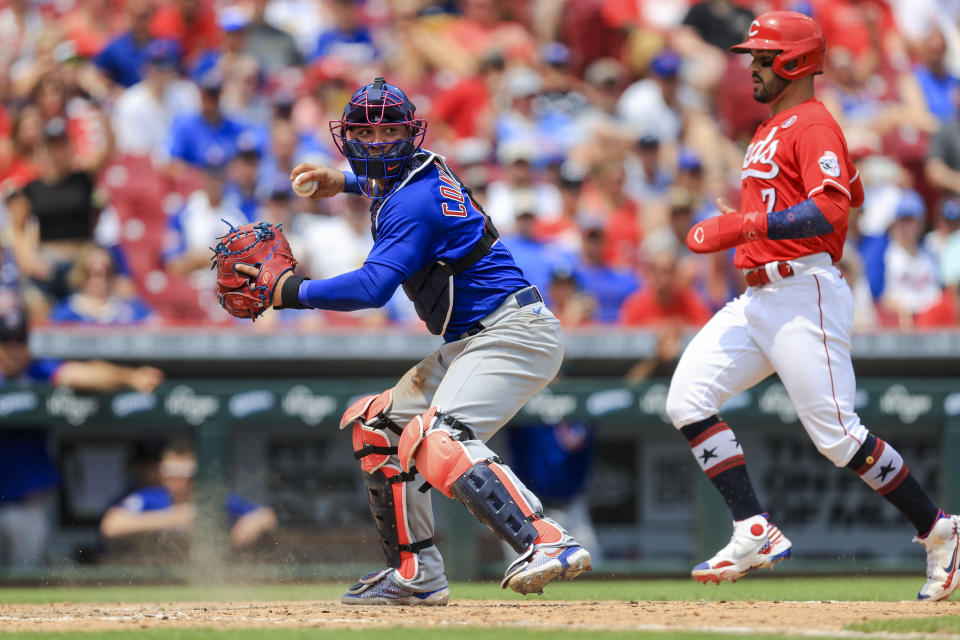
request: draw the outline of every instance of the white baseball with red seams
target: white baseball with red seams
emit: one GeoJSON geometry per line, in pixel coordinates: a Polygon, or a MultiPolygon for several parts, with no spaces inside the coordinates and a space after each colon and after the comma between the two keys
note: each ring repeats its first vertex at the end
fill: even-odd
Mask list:
{"type": "Polygon", "coordinates": [[[293,190],[298,196],[305,197],[310,197],[318,189],[318,182],[314,180],[307,180],[306,178],[308,174],[302,172],[293,182],[293,190]]]}
{"type": "MultiPolygon", "coordinates": [[[[821,452],[838,466],[845,465],[860,447],[868,433],[854,410],[855,382],[850,353],[853,312],[852,293],[834,264],[840,257],[848,226],[844,217],[829,234],[808,238],[775,241],[765,237],[736,247],[735,264],[742,269],[767,267],[767,273],[777,273],[776,261],[789,261],[795,275],[749,289],[718,312],[690,342],[679,362],[668,395],[666,411],[677,428],[717,415],[722,404],[733,395],[753,386],[776,371],[784,385],[810,438],[821,452]]],[[[859,207],[864,193],[839,126],[819,101],[809,100],[775,115],[759,127],[747,149],[742,169],[742,199],[739,211],[781,211],[829,189],[835,189],[859,207]]]]}

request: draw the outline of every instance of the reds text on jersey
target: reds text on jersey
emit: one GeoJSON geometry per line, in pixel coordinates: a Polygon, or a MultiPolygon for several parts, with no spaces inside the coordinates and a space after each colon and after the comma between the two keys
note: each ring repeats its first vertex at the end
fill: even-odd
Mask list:
{"type": "MultiPolygon", "coordinates": [[[[821,193],[829,187],[844,193],[854,207],[862,205],[862,187],[856,183],[860,177],[849,156],[845,140],[838,124],[821,102],[811,99],[772,117],[758,128],[745,154],[741,175],[741,212],[761,211],[770,212],[785,209],[821,193]]],[[[841,256],[848,225],[848,214],[840,220],[830,220],[835,230],[827,235],[810,238],[786,240],[765,239],[737,246],[734,263],[739,268],[752,268],[772,261],[792,259],[827,251],[836,263],[841,256]]]]}

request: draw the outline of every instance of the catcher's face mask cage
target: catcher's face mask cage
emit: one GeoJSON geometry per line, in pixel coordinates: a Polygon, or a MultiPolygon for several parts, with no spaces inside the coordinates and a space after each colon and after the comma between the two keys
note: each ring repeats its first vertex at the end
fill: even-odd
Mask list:
{"type": "Polygon", "coordinates": [[[747,40],[730,48],[733,53],[748,53],[753,50],[779,51],[772,63],[773,72],[787,80],[795,80],[809,75],[823,73],[826,43],[824,35],[819,25],[812,19],[800,13],[788,11],[776,11],[760,15],[751,23],[747,40]]]}
{"type": "Polygon", "coordinates": [[[365,196],[375,199],[385,197],[402,174],[411,157],[419,151],[424,139],[427,124],[425,119],[414,118],[415,107],[400,88],[386,82],[384,78],[378,77],[374,82],[358,90],[351,98],[345,107],[342,118],[329,123],[331,134],[339,150],[348,160],[354,173],[358,176],[360,190],[365,196]],[[405,125],[407,135],[399,139],[386,141],[362,142],[349,135],[351,129],[368,125],[405,125]],[[382,186],[372,181],[383,181],[382,186]]]}

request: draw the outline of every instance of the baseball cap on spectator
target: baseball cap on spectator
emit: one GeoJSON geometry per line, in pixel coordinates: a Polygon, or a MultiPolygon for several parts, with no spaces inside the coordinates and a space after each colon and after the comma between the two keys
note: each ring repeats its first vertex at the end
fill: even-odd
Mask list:
{"type": "Polygon", "coordinates": [[[564,66],[569,63],[571,56],[569,48],[562,43],[553,41],[543,44],[540,49],[540,59],[546,64],[552,66],[564,66]]]}
{"type": "Polygon", "coordinates": [[[508,165],[521,162],[533,163],[537,155],[537,150],[533,143],[523,139],[514,139],[501,142],[497,149],[497,159],[503,165],[508,165]]]}
{"type": "Polygon", "coordinates": [[[907,218],[922,220],[925,216],[925,205],[921,196],[917,191],[910,189],[903,192],[896,207],[894,219],[895,221],[907,218]]]}
{"type": "Polygon", "coordinates": [[[303,78],[303,91],[308,92],[313,92],[323,85],[329,83],[346,84],[351,68],[350,64],[339,55],[327,55],[313,63],[307,68],[303,78]]]}
{"type": "Polygon", "coordinates": [[[45,141],[63,140],[68,138],[67,122],[62,117],[55,117],[46,122],[43,132],[45,141]]]}
{"type": "Polygon", "coordinates": [[[702,163],[699,155],[690,149],[684,148],[679,151],[677,161],[678,170],[688,172],[697,172],[702,170],[702,163]]]}
{"type": "Polygon", "coordinates": [[[179,48],[177,44],[171,40],[157,39],[150,42],[147,47],[147,58],[149,63],[156,67],[166,69],[176,69],[179,65],[179,48]]]}
{"type": "Polygon", "coordinates": [[[624,75],[624,66],[617,60],[610,57],[596,59],[588,65],[584,73],[584,78],[586,82],[596,87],[602,87],[616,85],[620,83],[624,75]]]}
{"type": "Polygon", "coordinates": [[[510,97],[515,98],[520,98],[529,97],[538,94],[542,89],[543,83],[542,79],[538,73],[528,67],[516,67],[505,73],[504,84],[504,88],[510,97]]]}
{"type": "Polygon", "coordinates": [[[678,214],[686,214],[692,212],[694,205],[694,200],[693,196],[688,189],[680,186],[672,186],[668,191],[667,196],[667,200],[671,215],[678,214]]]}
{"type": "Polygon", "coordinates": [[[574,273],[572,266],[564,261],[552,267],[551,272],[551,282],[572,282],[575,280],[574,273]]]}
{"type": "Polygon", "coordinates": [[[603,219],[596,215],[587,215],[580,218],[579,225],[582,233],[584,237],[594,237],[603,235],[605,231],[605,223],[603,219]]]}
{"type": "Polygon", "coordinates": [[[536,217],[537,211],[537,197],[535,192],[529,188],[517,189],[512,192],[512,196],[514,207],[514,214],[515,218],[519,218],[523,216],[536,217]]]}
{"type": "Polygon", "coordinates": [[[286,201],[292,199],[293,195],[292,186],[290,180],[284,177],[279,177],[273,184],[268,195],[268,199],[272,201],[286,201]]]}
{"type": "Polygon", "coordinates": [[[485,163],[489,159],[491,152],[491,145],[485,138],[469,137],[457,141],[454,153],[458,166],[463,167],[485,163]]]}
{"type": "Polygon", "coordinates": [[[202,167],[205,172],[212,176],[218,177],[222,176],[226,168],[229,158],[227,153],[220,145],[211,145],[204,151],[202,159],[202,167]]]}
{"type": "Polygon", "coordinates": [[[654,133],[648,133],[641,134],[637,141],[638,148],[642,150],[654,151],[660,148],[660,138],[654,133]]]}
{"type": "Polygon", "coordinates": [[[652,59],[650,64],[650,68],[652,72],[661,77],[670,78],[675,77],[679,72],[682,62],[680,56],[672,51],[665,50],[652,59]]]}
{"type": "Polygon", "coordinates": [[[253,131],[248,130],[243,132],[236,139],[237,155],[243,157],[251,157],[259,159],[262,154],[259,142],[256,135],[253,131]]]}
{"type": "Polygon", "coordinates": [[[942,204],[941,212],[944,220],[951,221],[960,221],[960,199],[954,198],[946,199],[942,204]]]}
{"type": "Polygon", "coordinates": [[[207,92],[220,92],[223,84],[223,77],[218,68],[211,68],[202,75],[198,83],[201,89],[207,92]]]}
{"type": "Polygon", "coordinates": [[[492,145],[484,138],[464,138],[457,142],[453,154],[456,163],[454,168],[467,186],[473,189],[484,189],[489,182],[491,177],[487,164],[491,156],[492,145]]]}
{"type": "Polygon", "coordinates": [[[78,51],[76,43],[72,40],[64,40],[55,46],[51,54],[54,62],[58,64],[80,59],[82,57],[78,51]]]}
{"type": "Polygon", "coordinates": [[[559,172],[559,186],[562,188],[568,188],[572,189],[580,187],[587,177],[587,169],[581,164],[575,161],[567,160],[561,164],[559,172]]]}
{"type": "Polygon", "coordinates": [[[250,22],[250,18],[247,12],[243,8],[236,6],[229,6],[220,11],[218,18],[218,22],[222,30],[227,33],[238,31],[247,28],[250,22]]]}
{"type": "Polygon", "coordinates": [[[24,304],[18,292],[10,289],[0,290],[0,343],[26,343],[28,336],[28,324],[24,304]]]}

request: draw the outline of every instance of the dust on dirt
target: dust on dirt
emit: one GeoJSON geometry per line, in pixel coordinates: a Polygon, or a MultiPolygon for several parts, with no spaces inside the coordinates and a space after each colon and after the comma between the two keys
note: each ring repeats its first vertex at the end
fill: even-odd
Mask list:
{"type": "Polygon", "coordinates": [[[750,601],[709,602],[600,601],[542,601],[502,602],[457,599],[445,607],[422,607],[347,606],[335,601],[168,603],[133,604],[129,603],[0,605],[0,629],[7,631],[88,631],[175,627],[201,627],[223,629],[261,627],[368,628],[395,626],[420,627],[508,627],[522,626],[529,629],[555,629],[649,631],[655,630],[722,631],[760,633],[819,634],[840,631],[848,624],[880,619],[960,615],[960,602],[929,603],[905,602],[782,602],[750,601]]]}

